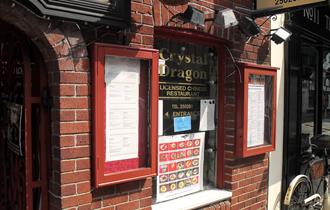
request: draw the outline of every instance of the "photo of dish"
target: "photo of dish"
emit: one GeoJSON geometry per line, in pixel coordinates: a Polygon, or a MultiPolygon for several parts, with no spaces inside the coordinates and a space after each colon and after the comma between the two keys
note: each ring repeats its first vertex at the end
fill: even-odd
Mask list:
{"type": "Polygon", "coordinates": [[[164,183],[164,182],[168,181],[168,175],[160,175],[159,178],[160,183],[164,183]]]}
{"type": "Polygon", "coordinates": [[[199,168],[194,168],[192,172],[193,175],[197,175],[199,172],[199,168]]]}
{"type": "Polygon", "coordinates": [[[200,145],[200,141],[201,140],[197,139],[195,140],[194,141],[194,146],[199,146],[200,145]]]}
{"type": "Polygon", "coordinates": [[[167,185],[161,185],[160,188],[160,192],[163,193],[164,193],[168,191],[167,185]]]}
{"type": "Polygon", "coordinates": [[[160,160],[161,162],[166,161],[170,160],[169,159],[169,153],[162,153],[164,154],[160,154],[160,160]]]}
{"type": "Polygon", "coordinates": [[[191,140],[187,141],[186,142],[186,146],[188,147],[192,147],[193,143],[193,141],[191,140]]]}
{"type": "Polygon", "coordinates": [[[191,180],[191,182],[193,185],[198,183],[198,177],[193,177],[191,180]]]}
{"type": "Polygon", "coordinates": [[[169,180],[171,181],[176,180],[177,176],[177,174],[175,173],[173,173],[169,175],[169,180]]]}
{"type": "Polygon", "coordinates": [[[184,169],[184,162],[182,161],[183,162],[178,162],[177,165],[177,169],[180,170],[184,169]]]}
{"type": "Polygon", "coordinates": [[[178,188],[181,189],[185,187],[185,182],[184,181],[180,181],[179,183],[178,181],[178,188]]]}
{"type": "Polygon", "coordinates": [[[171,152],[173,153],[170,153],[170,160],[176,160],[177,158],[177,156],[175,152],[171,152]]]}
{"type": "Polygon", "coordinates": [[[160,170],[159,172],[161,173],[165,173],[168,172],[168,166],[166,165],[161,165],[159,166],[160,170]]]}
{"type": "Polygon", "coordinates": [[[175,150],[177,148],[177,144],[174,142],[172,143],[170,143],[170,148],[171,150],[175,150]]]}
{"type": "Polygon", "coordinates": [[[185,163],[185,168],[190,168],[192,165],[192,160],[187,160],[185,163]]]}
{"type": "Polygon", "coordinates": [[[199,148],[193,150],[193,154],[194,156],[198,156],[199,154],[199,148]]]}
{"type": "Polygon", "coordinates": [[[176,163],[172,163],[167,166],[169,166],[169,170],[167,171],[176,171],[177,170],[177,166],[176,163]]]}
{"type": "Polygon", "coordinates": [[[192,170],[187,170],[185,173],[186,177],[188,177],[192,176],[192,170]]]}
{"type": "Polygon", "coordinates": [[[191,185],[191,179],[185,179],[187,180],[183,180],[185,181],[185,185],[187,186],[191,185]]]}
{"type": "Polygon", "coordinates": [[[198,166],[199,164],[199,159],[195,159],[193,160],[192,161],[192,165],[194,166],[198,166]]]}
{"type": "Polygon", "coordinates": [[[193,154],[193,150],[190,149],[186,151],[186,157],[191,157],[193,154]]]}
{"type": "Polygon", "coordinates": [[[177,176],[179,178],[177,179],[181,179],[184,178],[185,174],[185,172],[181,171],[183,172],[179,172],[177,176]]]}
{"type": "Polygon", "coordinates": [[[159,149],[160,147],[160,151],[164,151],[168,150],[168,144],[160,144],[159,149]]]}
{"type": "Polygon", "coordinates": [[[185,142],[183,140],[182,142],[179,142],[178,146],[179,144],[178,148],[179,146],[179,149],[185,148],[185,142]]]}
{"type": "Polygon", "coordinates": [[[181,152],[177,152],[177,159],[181,159],[186,157],[186,152],[184,151],[179,151],[181,152]]]}
{"type": "Polygon", "coordinates": [[[170,190],[172,191],[177,189],[177,187],[176,183],[171,183],[170,186],[170,190]]]}

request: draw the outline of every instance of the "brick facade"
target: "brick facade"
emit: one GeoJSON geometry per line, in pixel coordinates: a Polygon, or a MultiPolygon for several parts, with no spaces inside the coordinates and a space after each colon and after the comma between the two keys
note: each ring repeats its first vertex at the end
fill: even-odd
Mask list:
{"type": "MultiPolygon", "coordinates": [[[[64,209],[73,210],[96,209],[120,210],[137,209],[151,209],[152,199],[152,178],[98,189],[92,188],[91,157],[92,148],[91,141],[91,115],[90,72],[88,52],[88,45],[90,40],[101,39],[85,32],[77,24],[43,19],[38,18],[20,5],[16,5],[8,0],[0,1],[0,20],[13,25],[25,33],[32,40],[42,53],[48,75],[48,82],[52,97],[51,120],[51,162],[49,178],[49,203],[50,209],[64,209]]],[[[132,8],[132,27],[124,32],[119,33],[110,33],[109,37],[127,37],[119,42],[132,46],[153,48],[154,27],[163,26],[175,26],[179,28],[189,28],[201,31],[229,41],[233,44],[231,50],[236,60],[266,64],[270,63],[269,41],[262,36],[252,39],[246,44],[246,38],[241,35],[237,28],[224,30],[212,25],[212,21],[206,23],[203,29],[190,24],[184,24],[169,22],[170,18],[175,14],[184,11],[189,4],[205,12],[208,18],[212,18],[215,11],[226,7],[243,6],[251,8],[252,4],[249,0],[227,1],[212,0],[199,1],[195,0],[191,1],[183,0],[174,1],[166,0],[133,0],[131,4],[132,8]]],[[[235,210],[252,209],[265,209],[267,205],[268,161],[268,155],[263,155],[241,159],[234,156],[235,138],[235,84],[234,77],[229,75],[235,70],[232,61],[228,55],[225,85],[225,123],[224,127],[225,157],[224,176],[226,189],[232,191],[233,195],[231,200],[209,206],[203,209],[231,209],[235,210]]],[[[262,27],[264,31],[268,31],[270,25],[268,21],[262,27]]],[[[264,20],[258,20],[259,25],[264,20]]]]}

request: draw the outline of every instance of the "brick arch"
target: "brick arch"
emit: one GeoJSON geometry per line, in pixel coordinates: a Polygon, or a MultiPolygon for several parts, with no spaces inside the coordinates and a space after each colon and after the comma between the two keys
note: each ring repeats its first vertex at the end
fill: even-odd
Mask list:
{"type": "MultiPolygon", "coordinates": [[[[68,195],[63,184],[68,184],[68,179],[73,179],[77,177],[86,177],[85,182],[90,182],[90,132],[90,98],[89,94],[90,84],[89,61],[87,48],[85,42],[78,26],[74,23],[62,22],[42,19],[37,16],[19,4],[15,4],[10,0],[0,0],[0,21],[13,26],[19,30],[29,38],[36,46],[39,50],[43,58],[48,77],[48,84],[52,101],[50,116],[51,133],[49,139],[51,150],[51,170],[49,174],[49,209],[62,209],[63,203],[62,197],[68,195]]],[[[74,187],[72,194],[77,194],[76,188],[74,187]]]]}

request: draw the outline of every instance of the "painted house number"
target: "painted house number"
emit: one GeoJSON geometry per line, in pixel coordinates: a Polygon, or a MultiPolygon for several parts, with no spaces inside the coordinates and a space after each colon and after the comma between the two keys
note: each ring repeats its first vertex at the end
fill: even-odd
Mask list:
{"type": "Polygon", "coordinates": [[[280,5],[293,2],[298,1],[296,0],[275,0],[275,5],[280,5]]]}

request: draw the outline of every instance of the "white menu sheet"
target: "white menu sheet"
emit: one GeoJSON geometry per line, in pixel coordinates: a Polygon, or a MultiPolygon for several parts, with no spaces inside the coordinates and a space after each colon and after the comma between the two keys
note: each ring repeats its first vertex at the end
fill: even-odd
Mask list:
{"type": "Polygon", "coordinates": [[[158,165],[157,188],[157,194],[156,201],[160,202],[172,199],[196,192],[197,192],[203,189],[203,173],[204,151],[205,132],[201,132],[195,133],[159,137],[158,142],[158,165]]]}
{"type": "Polygon", "coordinates": [[[207,100],[201,100],[200,103],[200,119],[199,130],[201,131],[205,131],[214,130],[215,128],[215,120],[214,122],[215,114],[215,100],[211,99],[207,100]]]}
{"type": "Polygon", "coordinates": [[[247,142],[247,146],[250,147],[256,146],[265,144],[264,143],[264,133],[265,117],[264,119],[265,111],[265,85],[263,84],[248,84],[248,119],[247,142]]]}
{"type": "Polygon", "coordinates": [[[105,56],[105,74],[106,96],[106,152],[106,162],[129,159],[138,157],[139,139],[138,131],[139,107],[139,94],[140,72],[140,61],[136,59],[112,56],[105,56]]]}

